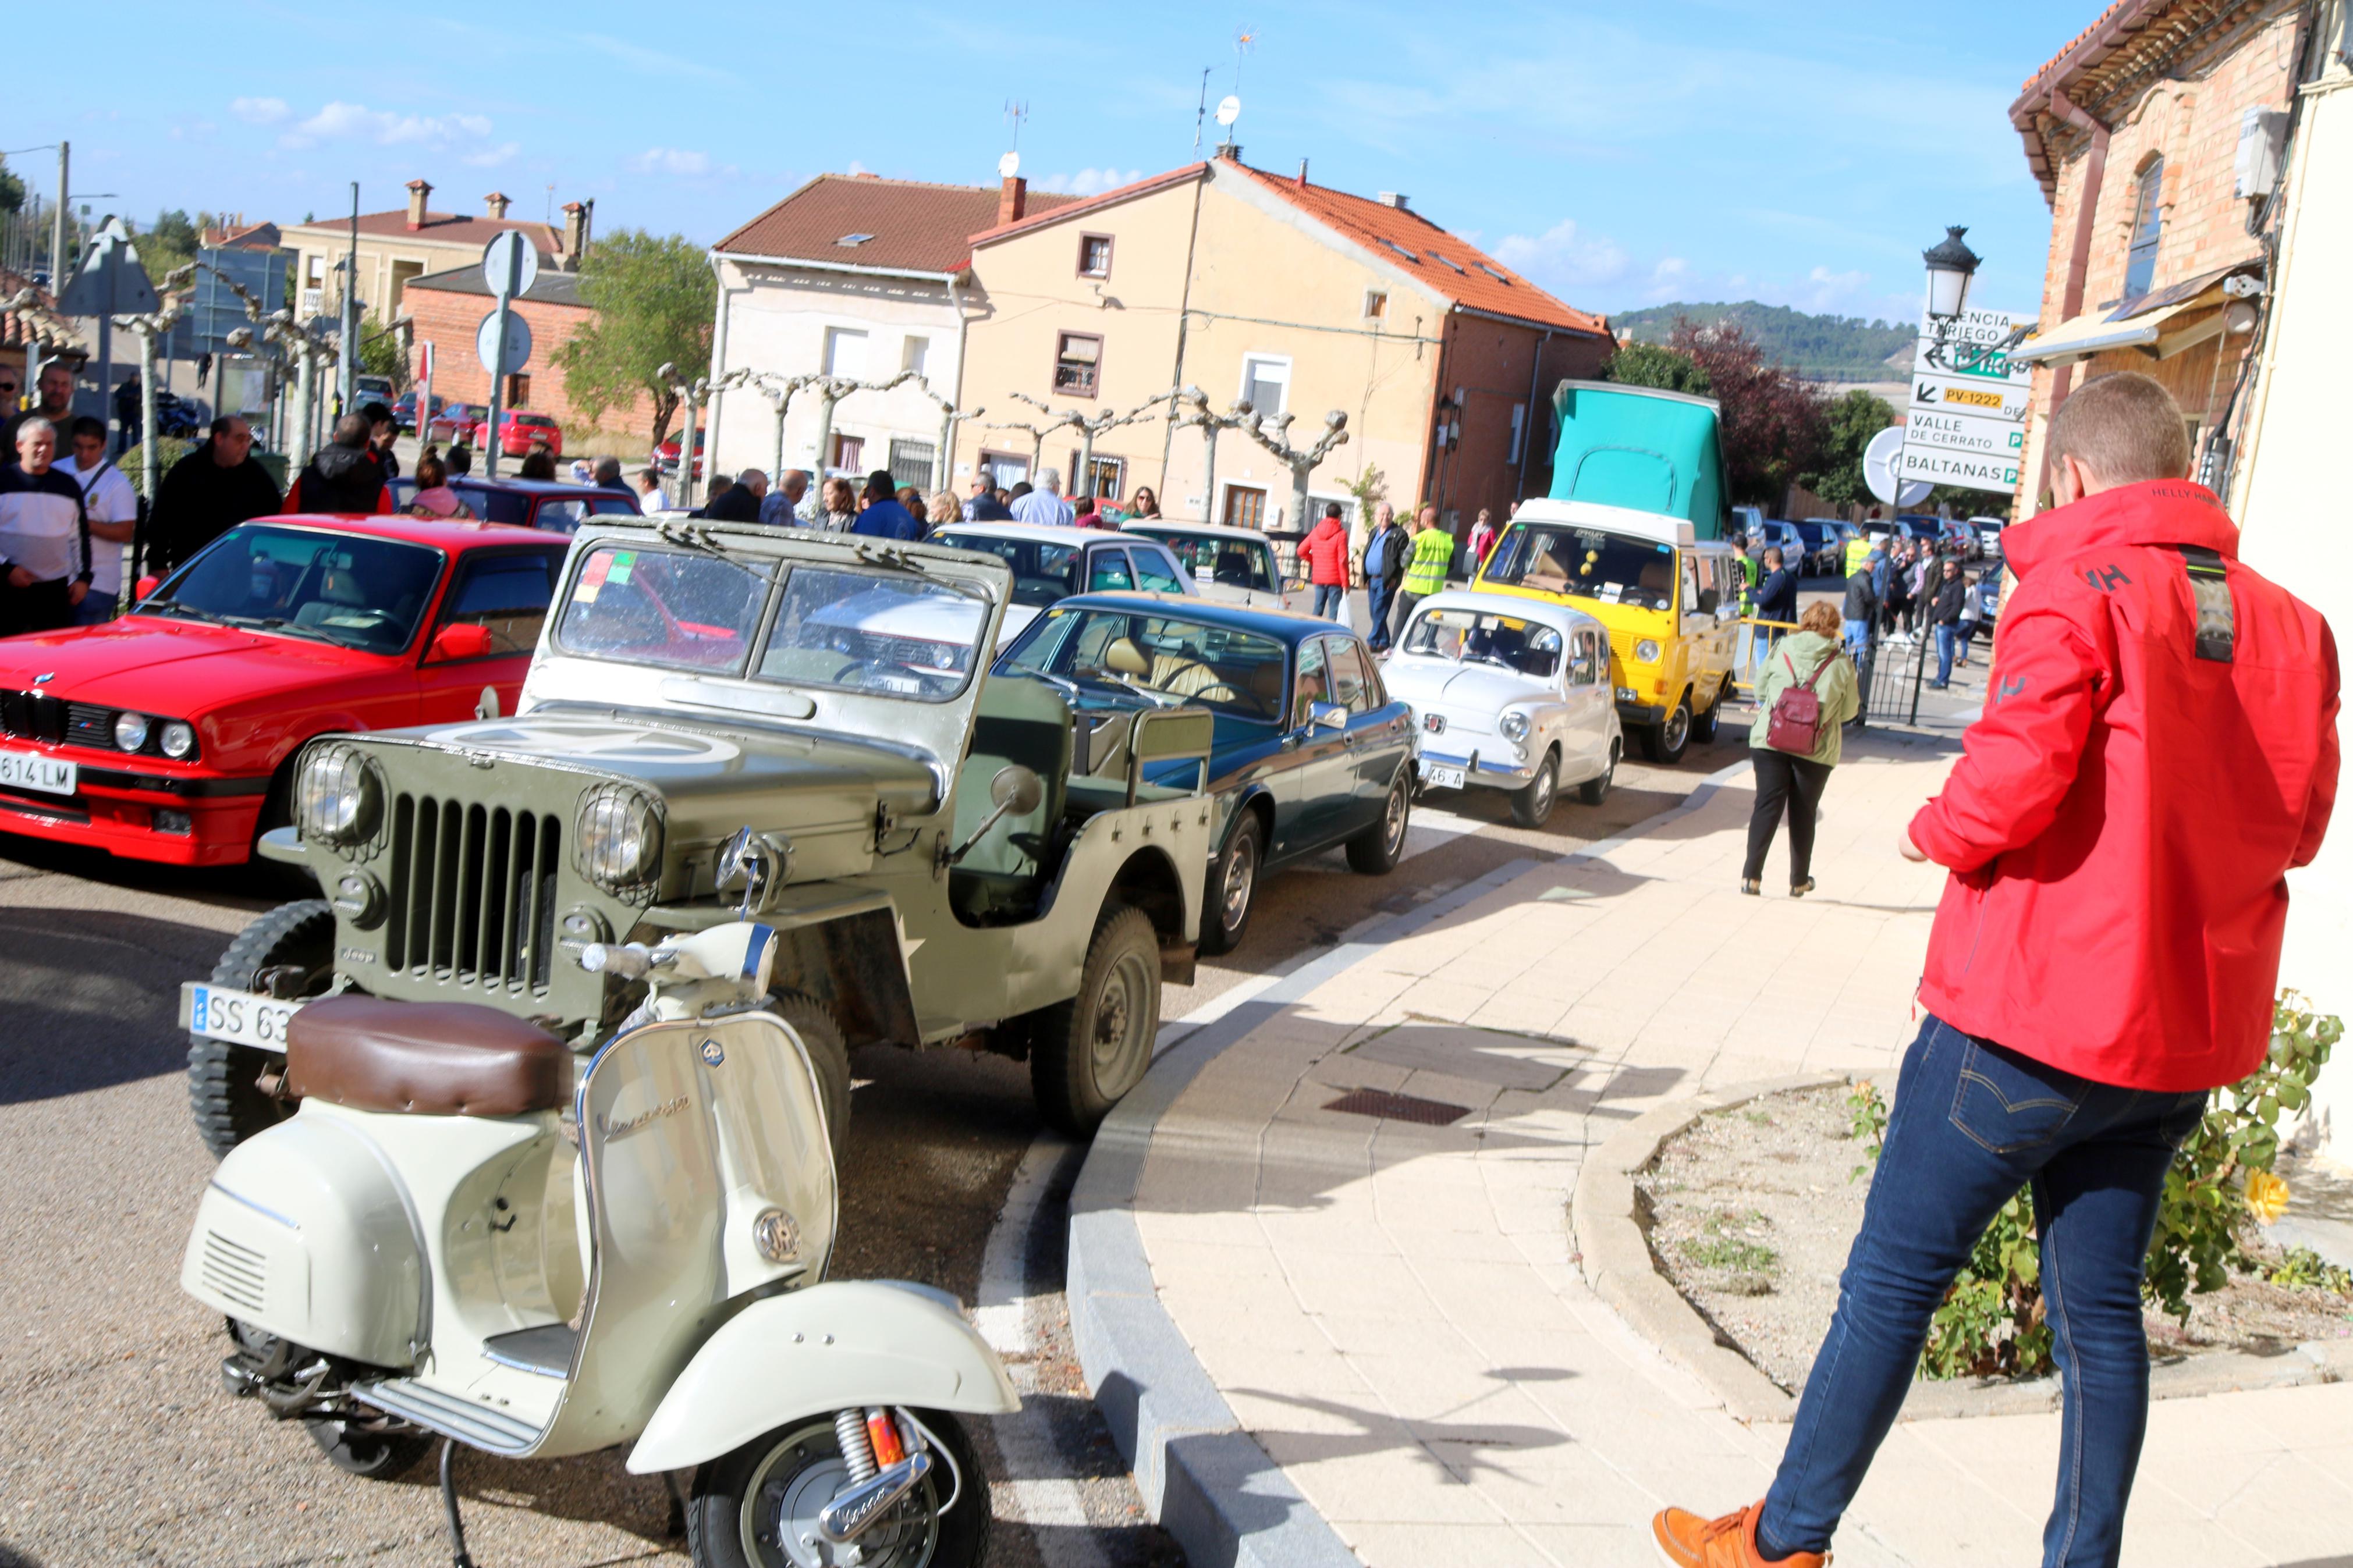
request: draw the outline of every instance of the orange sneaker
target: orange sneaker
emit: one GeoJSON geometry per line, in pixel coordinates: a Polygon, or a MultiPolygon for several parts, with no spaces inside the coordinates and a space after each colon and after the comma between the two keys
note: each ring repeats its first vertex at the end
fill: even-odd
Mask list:
{"type": "MultiPolygon", "coordinates": [[[[1756,1527],[1764,1504],[1761,1500],[1736,1512],[1711,1520],[1672,1507],[1653,1516],[1653,1537],[1662,1560],[1676,1568],[1767,1568],[1768,1561],[1761,1556],[1756,1543],[1756,1527]]],[[[1771,1562],[1771,1568],[1828,1568],[1831,1554],[1801,1552],[1771,1562]]]]}

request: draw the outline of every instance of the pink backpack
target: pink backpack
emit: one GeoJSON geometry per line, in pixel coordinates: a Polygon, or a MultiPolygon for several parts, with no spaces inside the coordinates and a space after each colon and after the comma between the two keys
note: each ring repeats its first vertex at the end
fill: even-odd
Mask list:
{"type": "MultiPolygon", "coordinates": [[[[1814,688],[1830,663],[1842,656],[1841,650],[1833,648],[1825,655],[1803,685],[1789,685],[1778,693],[1768,717],[1766,739],[1770,748],[1810,758],[1820,744],[1823,714],[1820,699],[1814,688]]],[[[1782,656],[1793,681],[1796,676],[1794,665],[1785,650],[1782,656]]]]}

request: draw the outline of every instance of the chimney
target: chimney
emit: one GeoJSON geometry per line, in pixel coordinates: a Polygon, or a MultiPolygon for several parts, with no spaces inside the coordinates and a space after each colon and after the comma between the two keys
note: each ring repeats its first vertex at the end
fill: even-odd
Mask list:
{"type": "Polygon", "coordinates": [[[1239,163],[1241,160],[1242,149],[1240,145],[1230,140],[1218,143],[1215,149],[1216,156],[1239,163]]]}
{"type": "Polygon", "coordinates": [[[1000,226],[1018,221],[1026,216],[1027,181],[1017,175],[1008,175],[1002,180],[996,225],[1000,226]]]}
{"type": "Polygon", "coordinates": [[[511,199],[502,193],[493,191],[483,197],[487,216],[492,220],[503,220],[506,216],[511,199]]]}
{"type": "Polygon", "coordinates": [[[1309,184],[1308,174],[1309,161],[1305,158],[1302,158],[1300,162],[1297,178],[1297,184],[1303,189],[1309,184]]]}
{"type": "Polygon", "coordinates": [[[592,198],[587,201],[566,203],[563,209],[565,215],[564,245],[566,269],[576,269],[589,245],[593,204],[592,198]]]}
{"type": "Polygon", "coordinates": [[[432,188],[428,183],[421,179],[414,179],[406,184],[407,196],[406,227],[411,231],[422,229],[426,226],[427,200],[432,188]]]}
{"type": "Polygon", "coordinates": [[[1378,193],[1377,199],[1381,205],[1401,211],[1409,211],[1409,198],[1404,194],[1394,192],[1385,191],[1378,193]]]}

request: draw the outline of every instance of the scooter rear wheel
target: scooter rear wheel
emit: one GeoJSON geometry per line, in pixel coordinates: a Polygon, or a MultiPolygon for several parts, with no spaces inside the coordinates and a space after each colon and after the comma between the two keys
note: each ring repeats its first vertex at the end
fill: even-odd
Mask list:
{"type": "Polygon", "coordinates": [[[430,1451],[432,1438],[415,1433],[387,1433],[353,1428],[347,1421],[333,1417],[313,1417],[304,1421],[307,1433],[321,1451],[339,1470],[364,1479],[391,1481],[407,1473],[430,1451]]]}
{"type": "MultiPolygon", "coordinates": [[[[688,1546],[693,1568],[833,1568],[847,1562],[847,1548],[826,1542],[816,1531],[816,1513],[847,1484],[848,1473],[829,1415],[817,1415],[773,1430],[698,1469],[685,1517],[688,1546]]],[[[985,1558],[991,1515],[987,1481],[964,1426],[947,1412],[920,1409],[912,1412],[946,1451],[946,1460],[856,1541],[863,1568],[976,1568],[985,1558]]]]}

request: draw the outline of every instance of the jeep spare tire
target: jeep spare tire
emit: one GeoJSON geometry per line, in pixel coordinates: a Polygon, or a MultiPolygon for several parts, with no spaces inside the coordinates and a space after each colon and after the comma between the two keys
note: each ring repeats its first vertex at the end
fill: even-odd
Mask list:
{"type": "MultiPolygon", "coordinates": [[[[279,994],[301,997],[322,994],[333,979],[334,917],[325,900],[303,900],[282,905],[253,921],[228,946],[210,974],[210,984],[240,991],[263,991],[269,970],[292,970],[279,976],[279,994]]],[[[198,1133],[216,1158],[224,1157],[236,1144],[291,1115],[296,1102],[264,1092],[257,1079],[283,1068],[283,1054],[192,1034],[187,1071],[191,1108],[198,1133]]]]}
{"type": "Polygon", "coordinates": [[[1032,1014],[1029,1047],[1033,1093],[1041,1114],[1050,1126],[1073,1137],[1088,1137],[1116,1101],[1138,1083],[1149,1064],[1160,1021],[1160,962],[1157,932],[1143,910],[1113,901],[1106,903],[1094,928],[1076,996],[1032,1014]]]}
{"type": "Polygon", "coordinates": [[[850,1069],[844,1036],[829,1009],[813,998],[798,991],[781,990],[771,992],[769,1008],[795,1032],[807,1050],[819,1087],[830,1146],[838,1168],[845,1155],[850,1107],[850,1069]]]}

